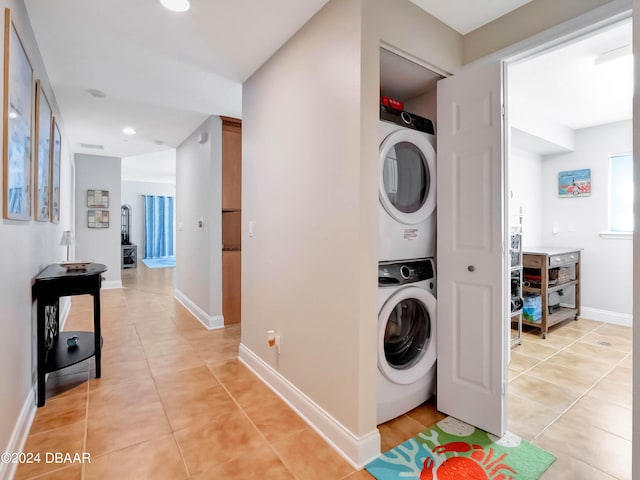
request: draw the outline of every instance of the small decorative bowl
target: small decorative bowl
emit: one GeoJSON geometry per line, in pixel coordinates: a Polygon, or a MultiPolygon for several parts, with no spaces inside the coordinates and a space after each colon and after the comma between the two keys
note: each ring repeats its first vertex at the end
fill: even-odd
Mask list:
{"type": "Polygon", "coordinates": [[[69,349],[74,348],[78,346],[79,337],[77,336],[72,336],[68,338],[67,339],[67,343],[69,349]]]}

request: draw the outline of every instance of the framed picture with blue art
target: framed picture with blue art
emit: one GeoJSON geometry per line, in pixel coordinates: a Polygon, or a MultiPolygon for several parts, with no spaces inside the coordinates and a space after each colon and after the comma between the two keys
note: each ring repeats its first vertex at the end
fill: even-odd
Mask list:
{"type": "Polygon", "coordinates": [[[581,170],[562,171],[558,173],[558,193],[560,198],[571,198],[589,196],[591,192],[591,176],[590,169],[579,169],[581,170]]]}
{"type": "Polygon", "coordinates": [[[58,125],[53,117],[52,124],[53,146],[51,153],[51,197],[50,201],[51,223],[59,223],[60,219],[60,176],[61,154],[61,134],[58,125]]]}
{"type": "Polygon", "coordinates": [[[3,129],[3,143],[2,150],[3,172],[3,217],[8,219],[23,220],[30,220],[32,216],[31,211],[31,143],[33,84],[33,70],[10,15],[10,10],[5,8],[4,46],[4,60],[3,129]]]}
{"type": "Polygon", "coordinates": [[[35,216],[36,221],[50,221],[50,188],[51,148],[52,126],[52,111],[42,88],[40,80],[36,80],[35,125],[35,129],[34,136],[36,140],[34,156],[36,160],[35,176],[34,180],[35,190],[34,194],[35,216]]]}

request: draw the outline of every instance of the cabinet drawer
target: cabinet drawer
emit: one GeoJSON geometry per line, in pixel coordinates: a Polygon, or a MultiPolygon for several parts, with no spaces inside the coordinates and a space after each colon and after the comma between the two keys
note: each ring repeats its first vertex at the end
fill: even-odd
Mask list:
{"type": "Polygon", "coordinates": [[[579,252],[571,252],[573,253],[559,255],[549,256],[549,266],[554,267],[562,265],[570,264],[578,262],[579,258],[579,252]]]}
{"type": "Polygon", "coordinates": [[[539,255],[529,254],[523,254],[523,266],[527,268],[540,268],[544,266],[544,257],[539,255]]]}

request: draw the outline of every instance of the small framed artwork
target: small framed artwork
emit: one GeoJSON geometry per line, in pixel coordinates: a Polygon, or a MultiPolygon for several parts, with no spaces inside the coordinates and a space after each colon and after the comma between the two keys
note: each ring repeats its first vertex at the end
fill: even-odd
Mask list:
{"type": "Polygon", "coordinates": [[[54,223],[59,223],[60,219],[60,176],[61,154],[61,134],[54,117],[52,123],[53,148],[51,150],[51,190],[50,188],[51,196],[50,202],[51,222],[54,223]]]}
{"type": "Polygon", "coordinates": [[[590,169],[579,169],[581,170],[564,171],[558,172],[558,193],[560,198],[569,198],[589,196],[591,192],[591,176],[590,169]]]}
{"type": "Polygon", "coordinates": [[[108,208],[109,204],[109,192],[105,190],[87,190],[87,207],[92,208],[108,208]]]}
{"type": "Polygon", "coordinates": [[[88,228],[109,228],[109,210],[88,210],[88,228]]]}
{"type": "Polygon", "coordinates": [[[34,137],[36,138],[34,157],[36,161],[34,185],[35,185],[34,193],[35,217],[35,221],[50,221],[50,176],[51,160],[50,155],[51,151],[52,121],[52,112],[46,97],[43,91],[40,80],[36,80],[35,125],[34,137]]]}
{"type": "Polygon", "coordinates": [[[3,137],[2,155],[3,171],[3,218],[18,220],[30,220],[32,216],[31,209],[31,168],[32,163],[31,156],[33,101],[33,70],[14,24],[11,20],[10,9],[5,8],[4,48],[3,137]]]}

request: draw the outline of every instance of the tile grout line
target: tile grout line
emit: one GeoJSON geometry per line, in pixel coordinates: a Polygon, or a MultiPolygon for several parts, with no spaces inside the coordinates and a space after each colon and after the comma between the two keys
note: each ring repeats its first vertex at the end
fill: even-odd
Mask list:
{"type": "MultiPolygon", "coordinates": [[[[181,447],[175,436],[175,431],[168,416],[165,405],[160,394],[156,378],[153,374],[145,348],[139,331],[135,322],[133,322],[134,328],[143,352],[145,359],[156,394],[161,405],[168,425],[169,425],[171,432],[171,436],[177,447],[177,450],[188,478],[193,475],[187,465],[186,460],[181,447]]],[[[127,302],[127,310],[129,306],[127,302]]],[[[127,300],[125,295],[125,301],[127,300]]]]}
{"type": "MultiPolygon", "coordinates": [[[[83,445],[83,454],[88,451],[87,449],[88,427],[89,418],[90,396],[91,364],[92,363],[88,362],[87,367],[87,376],[86,399],[86,404],[84,432],[83,445]]],[[[81,471],[81,480],[86,480],[86,465],[83,461],[81,471]]]]}
{"type": "MultiPolygon", "coordinates": [[[[603,324],[585,333],[581,336],[575,339],[571,342],[563,347],[561,347],[552,354],[539,361],[535,364],[523,371],[519,373],[518,377],[519,376],[528,372],[542,363],[550,359],[560,353],[566,350],[590,334],[593,333],[600,328],[603,324]]],[[[521,353],[521,355],[527,355],[522,353],[521,353]]],[[[534,356],[530,358],[535,358],[534,356]]]]}
{"type": "MultiPolygon", "coordinates": [[[[607,376],[614,370],[624,361],[626,360],[631,353],[627,353],[624,357],[619,360],[609,369],[602,375],[589,387],[573,402],[567,407],[536,435],[532,440],[533,441],[539,438],[542,434],[562,417],[591,391],[607,376]]],[[[625,440],[627,440],[612,432],[607,432],[625,440]]]]}
{"type": "MultiPolygon", "coordinates": [[[[293,477],[297,480],[305,480],[300,478],[299,478],[273,445],[266,437],[266,436],[257,426],[249,416],[242,406],[238,402],[236,399],[227,388],[226,386],[211,369],[208,364],[204,363],[207,367],[207,368],[236,405],[242,413],[256,430],[268,445],[269,447],[280,460],[285,467],[293,477]]],[[[250,372],[252,375],[254,374],[250,372]]]]}

